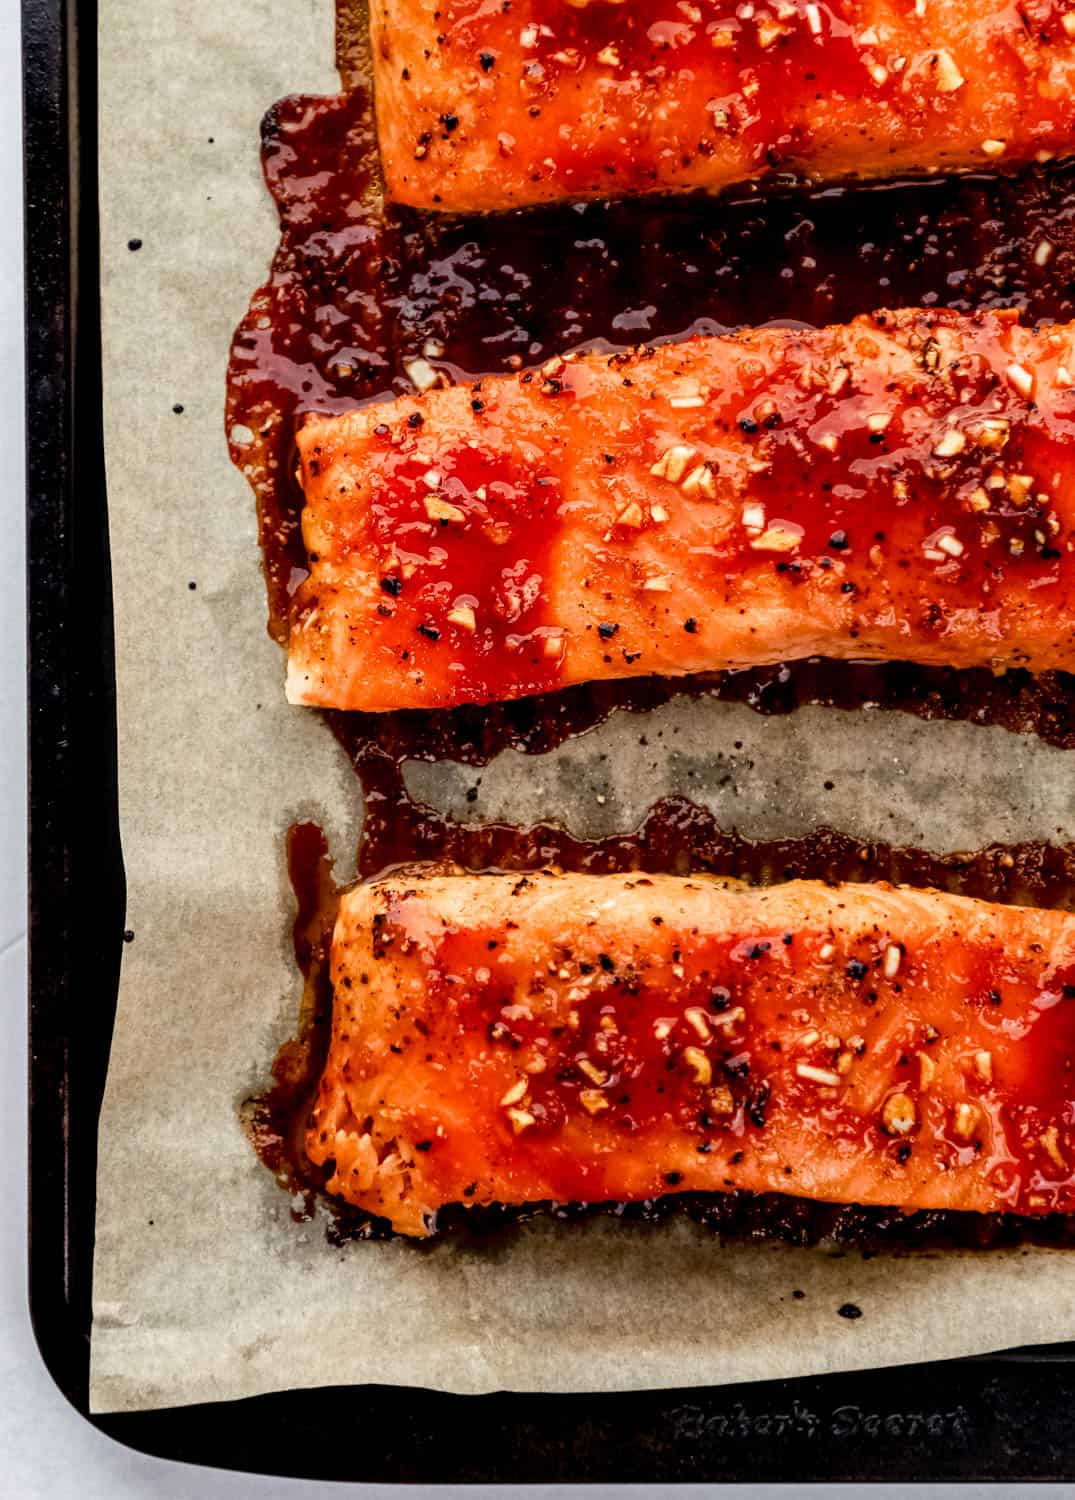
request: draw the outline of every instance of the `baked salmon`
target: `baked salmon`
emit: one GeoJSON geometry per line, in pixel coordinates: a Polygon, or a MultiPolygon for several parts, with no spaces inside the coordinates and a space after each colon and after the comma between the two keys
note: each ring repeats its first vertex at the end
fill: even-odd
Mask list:
{"type": "Polygon", "coordinates": [[[769,328],[614,354],[592,353],[512,376],[483,379],[334,416],[308,415],[298,434],[310,574],[295,593],[287,694],[296,703],[365,710],[444,707],[520,697],[580,682],[645,674],[675,675],[809,657],[889,659],[962,667],[1075,670],[1075,325],[1031,330],[1012,314],[909,310],[879,313],[821,330],[769,328]]]}
{"type": "Polygon", "coordinates": [[[1075,145],[1075,12],[1069,0],[979,0],[780,0],[740,5],[709,0],[525,0],[374,0],[370,6],[378,136],[389,197],[423,208],[465,213],[545,202],[691,189],[713,191],[766,176],[790,174],[813,181],[985,168],[1070,153],[1075,145]]]}
{"type": "Polygon", "coordinates": [[[1035,1215],[1075,1209],[1075,916],[899,887],[795,882],[762,890],[701,878],[636,875],[447,875],[405,872],[343,895],[333,942],[334,1017],[330,1049],[306,1141],[312,1162],[331,1168],[327,1189],[411,1236],[431,1233],[439,1207],[451,1204],[640,1201],[670,1192],[752,1190],[840,1203],[1035,1215]]]}

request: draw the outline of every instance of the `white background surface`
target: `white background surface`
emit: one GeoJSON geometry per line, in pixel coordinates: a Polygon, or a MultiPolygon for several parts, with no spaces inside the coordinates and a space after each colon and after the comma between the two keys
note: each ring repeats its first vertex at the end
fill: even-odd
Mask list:
{"type": "MultiPolygon", "coordinates": [[[[251,1496],[258,1500],[313,1500],[313,1496],[384,1494],[383,1488],[277,1481],[196,1470],[131,1453],[98,1434],[65,1403],[43,1368],[30,1333],[25,1287],[25,993],[26,989],[25,846],[25,669],[22,576],[23,460],[21,147],[18,0],[0,0],[0,257],[0,416],[6,436],[5,539],[8,588],[0,593],[0,893],[0,1135],[7,1147],[0,1155],[0,1200],[7,1209],[0,1221],[0,1500],[143,1500],[194,1500],[223,1500],[251,1496]]],[[[708,1494],[766,1496],[798,1494],[808,1498],[826,1493],[821,1487],[736,1487],[648,1489],[647,1496],[708,1494]]],[[[990,1492],[986,1486],[941,1487],[932,1493],[969,1497],[990,1492]]],[[[1068,1494],[1064,1487],[1018,1487],[1007,1494],[1068,1494]]],[[[480,1495],[495,1500],[496,1490],[439,1490],[437,1495],[480,1495]]],[[[906,1495],[906,1487],[873,1487],[871,1496],[906,1495]]],[[[546,1487],[525,1492],[527,1500],[570,1491],[546,1487]]],[[[586,1490],[595,1499],[611,1491],[586,1490]]]]}

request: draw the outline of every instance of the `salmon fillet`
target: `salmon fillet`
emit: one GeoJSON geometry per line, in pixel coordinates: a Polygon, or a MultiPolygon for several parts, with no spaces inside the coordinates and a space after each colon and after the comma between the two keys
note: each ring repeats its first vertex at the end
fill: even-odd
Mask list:
{"type": "Polygon", "coordinates": [[[815,331],[771,328],[612,355],[596,354],[331,416],[310,415],[298,432],[309,575],[294,597],[287,693],[292,702],[348,709],[430,708],[514,698],[586,681],[653,673],[674,675],[820,656],[993,668],[1075,669],[1075,327],[1023,329],[1012,314],[906,310],[815,331]]]}
{"type": "Polygon", "coordinates": [[[838,1203],[1031,1214],[1075,1211],[1075,916],[884,885],[829,886],[809,881],[753,889],[702,877],[557,874],[464,876],[405,872],[343,896],[333,942],[334,1013],[331,1046],[306,1142],[311,1160],[332,1166],[328,1189],[412,1236],[430,1233],[438,1208],[450,1204],[640,1201],[672,1191],[771,1191],[838,1203]]]}
{"type": "Polygon", "coordinates": [[[378,134],[388,196],[406,204],[460,213],[544,202],[690,189],[718,190],[776,172],[816,181],[988,167],[1069,153],[1075,143],[1075,12],[1068,0],[1030,0],[1017,7],[1006,0],[777,0],[749,7],[704,0],[512,0],[511,5],[475,0],[372,0],[371,18],[378,134]]]}

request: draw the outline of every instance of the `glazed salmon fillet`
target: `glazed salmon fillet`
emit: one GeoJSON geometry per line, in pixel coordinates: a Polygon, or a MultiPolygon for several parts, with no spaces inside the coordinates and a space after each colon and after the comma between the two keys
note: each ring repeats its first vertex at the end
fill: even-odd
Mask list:
{"type": "Polygon", "coordinates": [[[1075,1211],[1075,917],[902,887],[795,882],[763,890],[696,877],[560,874],[446,875],[417,872],[357,887],[342,898],[332,949],[334,1012],[330,1049],[307,1137],[308,1156],[328,1172],[328,1190],[409,1235],[429,1234],[442,1206],[646,1200],[668,1192],[752,1190],[840,1203],[1035,1215],[1075,1211]]]}
{"type": "Polygon", "coordinates": [[[813,331],[770,328],[615,354],[595,354],[330,416],[310,415],[298,432],[309,576],[295,593],[287,692],[292,702],[346,709],[434,708],[514,698],[586,681],[650,674],[678,675],[810,657],[889,659],[962,667],[1075,669],[1075,326],[1024,329],[1013,314],[906,310],[813,331]]]}
{"type": "Polygon", "coordinates": [[[522,0],[503,5],[477,0],[372,0],[371,16],[378,136],[388,195],[402,203],[455,213],[548,202],[691,189],[714,191],[769,175],[831,181],[1004,165],[1069,153],[1075,144],[1075,12],[1069,0],[1032,0],[1018,8],[1004,0],[778,0],[746,6],[707,0],[522,0]]]}

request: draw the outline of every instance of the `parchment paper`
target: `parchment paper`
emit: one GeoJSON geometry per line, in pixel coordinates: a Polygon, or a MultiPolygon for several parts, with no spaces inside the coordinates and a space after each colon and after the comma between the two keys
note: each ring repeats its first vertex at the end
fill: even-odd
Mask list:
{"type": "MultiPolygon", "coordinates": [[[[101,164],[106,432],[117,638],[122,829],[134,940],[127,948],[100,1139],[91,1404],[99,1411],[178,1404],[323,1383],[392,1381],[455,1390],[593,1390],[714,1383],[892,1363],[1075,1336],[1075,1255],[1035,1252],[872,1259],[779,1247],[724,1248],[686,1222],[646,1230],[603,1220],[571,1227],[543,1224],[484,1252],[396,1243],[329,1246],[323,1223],[293,1223],[289,1201],[255,1157],[238,1124],[237,1103],[261,1084],[298,1011],[282,841],[287,824],[305,815],[324,823],[345,874],[361,822],[357,783],[322,723],[282,700],[282,655],[267,639],[251,492],[229,463],[221,423],[228,340],[275,248],[275,221],[257,169],[258,118],[285,92],[334,92],[332,0],[103,1],[101,8],[101,164]],[[836,1315],[848,1300],[864,1310],[857,1322],[836,1315]]],[[[860,836],[950,849],[1015,838],[1075,839],[1075,792],[1069,755],[995,729],[919,721],[897,714],[808,711],[768,720],[735,705],[678,701],[645,721],[625,715],[543,759],[506,755],[487,769],[412,767],[413,790],[467,817],[547,818],[556,809],[574,829],[595,834],[632,826],[662,791],[686,791],[747,835],[800,833],[823,821],[860,836]]]]}

